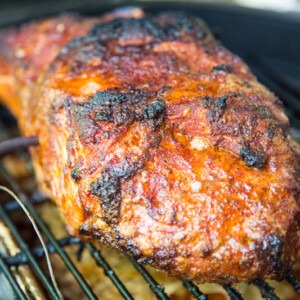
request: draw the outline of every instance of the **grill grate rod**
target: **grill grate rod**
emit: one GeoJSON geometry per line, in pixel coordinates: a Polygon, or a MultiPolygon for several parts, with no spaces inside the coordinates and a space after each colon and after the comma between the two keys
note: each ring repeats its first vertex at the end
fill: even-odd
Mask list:
{"type": "Polygon", "coordinates": [[[195,299],[200,300],[208,300],[207,296],[202,293],[199,289],[194,283],[184,279],[182,279],[183,284],[193,296],[195,299]]]}
{"type": "MultiPolygon", "coordinates": [[[[25,253],[22,251],[13,256],[5,256],[3,257],[6,263],[9,267],[13,266],[26,265],[28,264],[28,259],[25,253]]],[[[77,245],[81,243],[81,241],[79,238],[71,237],[67,237],[59,240],[58,241],[58,242],[61,247],[65,247],[71,245],[77,245]]],[[[43,246],[39,246],[34,248],[31,252],[36,258],[40,258],[44,257],[45,253],[43,246]]],[[[56,252],[54,247],[50,243],[46,243],[46,247],[49,254],[52,254],[56,252]]]]}
{"type": "Polygon", "coordinates": [[[229,296],[231,300],[243,300],[243,298],[239,292],[234,288],[230,285],[224,285],[223,287],[229,296]]]}
{"type": "Polygon", "coordinates": [[[27,259],[30,264],[34,270],[49,293],[53,298],[54,299],[59,299],[58,296],[54,290],[52,286],[31,253],[27,245],[19,234],[17,230],[1,206],[0,207],[0,217],[4,222],[9,229],[15,239],[20,247],[27,257],[27,259]]]}
{"type": "Polygon", "coordinates": [[[293,274],[290,274],[286,279],[293,287],[296,292],[299,293],[300,293],[300,283],[297,279],[293,274]]]}
{"type": "MultiPolygon", "coordinates": [[[[87,248],[97,264],[99,266],[104,270],[106,276],[108,276],[112,282],[120,292],[124,299],[129,300],[133,299],[133,298],[126,288],[114,272],[113,270],[101,255],[100,251],[95,248],[92,244],[88,243],[84,244],[79,238],[69,236],[58,240],[59,245],[64,248],[70,245],[82,245],[87,248]]],[[[24,265],[28,264],[28,259],[24,252],[20,252],[14,256],[9,256],[3,258],[8,266],[15,266],[24,265]]],[[[43,247],[39,246],[34,248],[31,252],[35,257],[40,258],[44,256],[45,254],[43,247]]],[[[52,244],[48,243],[46,245],[49,254],[55,253],[56,251],[52,244]]]]}
{"type": "Polygon", "coordinates": [[[93,245],[89,243],[86,243],[85,246],[89,251],[91,255],[95,260],[98,266],[102,267],[106,276],[108,276],[112,282],[118,290],[125,300],[130,300],[134,298],[132,296],[114,272],[113,270],[103,257],[100,252],[93,245]]]}
{"type": "Polygon", "coordinates": [[[159,285],[154,279],[146,270],[143,266],[137,263],[136,260],[129,256],[127,256],[130,261],[133,265],[139,272],[148,284],[151,289],[155,294],[157,298],[157,299],[164,300],[168,300],[169,298],[167,294],[165,292],[163,286],[159,285]]]}
{"type": "MultiPolygon", "coordinates": [[[[12,201],[8,201],[2,205],[2,206],[6,212],[13,212],[17,210],[21,209],[19,203],[14,200],[12,201]]],[[[41,196],[36,196],[35,192],[30,198],[30,203],[35,204],[40,204],[45,202],[46,200],[47,199],[41,196]]]]}
{"type": "Polygon", "coordinates": [[[19,150],[23,148],[28,148],[29,146],[38,145],[39,138],[37,136],[33,136],[31,137],[21,137],[13,138],[6,140],[0,142],[0,156],[10,153],[14,151],[19,150]]]}
{"type": "Polygon", "coordinates": [[[27,298],[23,291],[19,285],[15,278],[11,272],[9,268],[5,263],[0,254],[0,273],[3,273],[9,282],[13,289],[17,297],[22,300],[27,298]]]}
{"type": "MultiPolygon", "coordinates": [[[[8,182],[13,190],[18,196],[24,204],[38,225],[40,229],[45,235],[50,243],[52,244],[56,251],[63,261],[82,289],[89,299],[97,299],[97,298],[92,289],[72,262],[66,252],[61,248],[56,239],[52,233],[48,228],[45,223],[44,223],[35,209],[29,202],[25,194],[21,190],[19,186],[11,175],[7,171],[0,163],[0,172],[8,182]]],[[[2,208],[0,209],[4,212],[2,208]]]]}
{"type": "Polygon", "coordinates": [[[263,280],[259,279],[254,279],[256,280],[252,280],[252,283],[258,287],[261,293],[262,297],[268,300],[280,300],[274,292],[274,288],[273,288],[263,280]]]}

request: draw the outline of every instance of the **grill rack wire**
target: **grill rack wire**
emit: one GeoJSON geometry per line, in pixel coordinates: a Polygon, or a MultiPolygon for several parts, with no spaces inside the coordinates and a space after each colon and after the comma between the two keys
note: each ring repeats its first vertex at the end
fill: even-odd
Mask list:
{"type": "MultiPolygon", "coordinates": [[[[84,242],[77,238],[69,236],[57,240],[54,235],[37,212],[35,206],[38,205],[39,200],[33,201],[27,197],[18,183],[0,161],[0,173],[7,183],[7,186],[20,198],[35,220],[47,240],[47,248],[50,254],[57,253],[61,258],[66,266],[77,282],[88,299],[97,299],[97,297],[88,283],[76,267],[64,249],[71,245],[78,245],[78,252],[77,259],[80,260],[83,249],[87,249],[95,261],[119,292],[120,296],[127,300],[133,299],[133,297],[114,271],[98,250],[90,243],[84,242]]],[[[42,247],[37,247],[30,249],[19,233],[15,225],[10,217],[11,213],[21,208],[15,201],[4,202],[0,201],[0,218],[9,229],[13,237],[22,251],[13,256],[6,256],[0,253],[0,273],[3,273],[12,287],[17,299],[28,299],[11,271],[12,268],[22,265],[29,265],[42,284],[44,289],[52,299],[59,299],[47,275],[41,268],[39,264],[38,259],[44,256],[44,251],[42,247]]],[[[247,53],[239,53],[246,61],[260,81],[271,89],[282,99],[286,106],[286,111],[291,121],[292,126],[296,133],[300,131],[300,119],[296,117],[300,110],[300,96],[299,89],[290,81],[288,77],[280,76],[270,66],[265,64],[263,60],[251,57],[247,57],[247,53]]],[[[142,265],[138,264],[133,258],[128,256],[129,260],[147,283],[157,299],[165,300],[169,298],[164,289],[164,287],[157,282],[142,265]]],[[[255,279],[251,283],[258,287],[263,298],[270,300],[278,300],[279,298],[275,293],[273,288],[266,282],[259,279],[255,279]]],[[[188,290],[195,299],[202,300],[208,300],[207,295],[203,294],[193,282],[182,279],[182,284],[184,288],[188,290]]],[[[11,119],[3,109],[0,112],[0,132],[5,135],[5,138],[11,138],[9,126],[15,122],[6,122],[11,119]]],[[[231,285],[224,285],[224,289],[231,300],[240,300],[244,299],[240,292],[231,285]]],[[[300,294],[300,284],[292,273],[286,279],[293,287],[296,293],[300,294]]],[[[17,153],[24,158],[29,159],[28,153],[20,150],[17,153]]]]}

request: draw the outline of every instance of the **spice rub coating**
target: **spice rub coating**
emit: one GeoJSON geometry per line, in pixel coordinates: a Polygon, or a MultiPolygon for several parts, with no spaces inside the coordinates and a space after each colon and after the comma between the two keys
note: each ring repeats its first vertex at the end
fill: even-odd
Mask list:
{"type": "Polygon", "coordinates": [[[40,146],[31,150],[37,177],[44,191],[50,195],[60,208],[70,233],[109,245],[133,256],[140,262],[149,264],[170,275],[197,281],[224,283],[262,278],[282,279],[290,270],[299,253],[299,189],[295,145],[289,135],[289,124],[281,103],[275,95],[258,82],[244,62],[217,42],[204,23],[197,18],[181,13],[169,12],[146,16],[140,9],[118,11],[96,18],[65,16],[37,22],[0,34],[0,96],[18,119],[23,135],[40,135],[40,146]]]}

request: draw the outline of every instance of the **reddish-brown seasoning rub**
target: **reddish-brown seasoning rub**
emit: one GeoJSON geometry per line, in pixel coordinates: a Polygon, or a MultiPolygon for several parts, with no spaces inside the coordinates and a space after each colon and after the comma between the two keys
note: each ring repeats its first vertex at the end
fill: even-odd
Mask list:
{"type": "Polygon", "coordinates": [[[131,11],[113,13],[97,18],[65,16],[41,21],[3,32],[0,36],[0,96],[17,118],[23,135],[40,136],[40,146],[31,150],[37,177],[44,191],[52,197],[60,208],[70,233],[101,242],[134,256],[139,262],[151,264],[171,276],[177,276],[198,281],[223,283],[261,278],[281,279],[289,272],[299,253],[299,190],[296,155],[298,145],[288,136],[289,125],[281,104],[277,97],[258,82],[241,59],[231,53],[218,43],[201,20],[181,13],[164,13],[146,16],[138,9],[131,11]]]}

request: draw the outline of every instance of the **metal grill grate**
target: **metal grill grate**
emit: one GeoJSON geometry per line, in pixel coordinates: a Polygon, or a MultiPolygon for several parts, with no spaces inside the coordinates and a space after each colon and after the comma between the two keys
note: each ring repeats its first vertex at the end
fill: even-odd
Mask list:
{"type": "MultiPolygon", "coordinates": [[[[27,197],[19,184],[0,161],[0,173],[4,179],[7,186],[15,192],[23,202],[32,215],[47,241],[47,248],[50,254],[57,253],[77,283],[88,299],[97,299],[97,297],[89,284],[70,258],[65,249],[73,245],[78,245],[77,259],[80,260],[84,248],[88,251],[95,262],[103,271],[110,280],[111,284],[115,286],[119,292],[120,296],[126,299],[133,299],[133,297],[124,284],[117,275],[112,267],[105,259],[99,250],[89,243],[83,242],[74,237],[67,237],[56,239],[53,233],[46,224],[39,214],[36,208],[40,201],[39,200],[33,201],[27,197]]],[[[14,273],[13,270],[19,266],[26,265],[31,267],[42,286],[44,291],[53,299],[59,299],[46,273],[41,266],[41,259],[45,254],[43,248],[39,247],[30,247],[18,231],[18,229],[12,218],[12,214],[20,208],[16,202],[12,201],[3,201],[0,198],[0,219],[7,226],[21,251],[14,255],[5,255],[0,253],[0,273],[4,274],[14,291],[16,298],[21,299],[28,299],[14,273]]],[[[240,54],[250,65],[260,81],[266,85],[276,93],[285,103],[287,107],[287,112],[291,120],[293,131],[296,137],[300,137],[300,119],[296,116],[300,111],[300,92],[298,86],[288,77],[284,76],[280,73],[276,72],[276,64],[270,63],[262,57],[260,58],[251,56],[247,53],[240,52],[240,54]]],[[[163,286],[158,283],[148,271],[131,257],[127,257],[130,262],[145,281],[157,299],[170,299],[165,291],[163,286]]],[[[13,136],[12,129],[15,130],[15,123],[3,108],[0,112],[0,133],[3,138],[9,138],[13,136]]],[[[263,280],[252,280],[252,284],[258,287],[263,298],[271,300],[279,299],[270,285],[263,280]]],[[[187,290],[195,299],[202,300],[207,300],[208,296],[201,292],[198,286],[192,282],[186,280],[182,280],[182,288],[187,290]]],[[[237,300],[244,299],[242,294],[234,287],[230,285],[222,286],[231,300],[237,300]]],[[[300,295],[300,285],[295,276],[291,275],[286,279],[293,287],[296,292],[300,295]]],[[[28,160],[28,154],[23,151],[18,151],[18,156],[25,160],[28,160]]]]}

